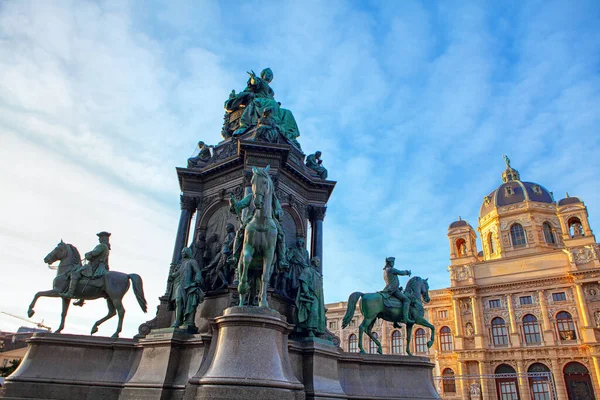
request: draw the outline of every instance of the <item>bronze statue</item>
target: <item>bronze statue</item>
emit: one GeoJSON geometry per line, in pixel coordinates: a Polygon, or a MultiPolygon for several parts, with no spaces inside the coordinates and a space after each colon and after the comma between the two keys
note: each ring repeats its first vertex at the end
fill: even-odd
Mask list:
{"type": "Polygon", "coordinates": [[[228,223],[226,226],[226,235],[221,247],[219,254],[214,258],[212,262],[202,270],[207,271],[210,277],[210,289],[220,289],[228,286],[231,280],[233,273],[231,266],[231,258],[234,240],[235,240],[235,229],[232,223],[228,223]],[[221,280],[221,284],[218,288],[216,285],[219,278],[221,280]]]}
{"type": "Polygon", "coordinates": [[[252,167],[253,174],[251,180],[253,192],[237,203],[232,195],[230,199],[230,209],[237,214],[241,214],[241,210],[249,206],[253,202],[255,210],[240,228],[241,235],[236,235],[234,246],[233,262],[237,262],[237,251],[240,247],[241,259],[238,264],[238,291],[240,295],[240,306],[251,303],[257,294],[259,298],[259,306],[268,308],[267,290],[272,273],[276,247],[277,247],[280,267],[287,268],[284,243],[284,234],[279,221],[283,218],[283,211],[275,194],[274,185],[269,173],[269,165],[265,168],[252,167]],[[243,249],[240,243],[243,238],[243,249]]]}
{"type": "Polygon", "coordinates": [[[349,296],[347,311],[343,319],[342,329],[347,327],[353,318],[357,302],[362,298],[360,307],[363,315],[363,320],[359,327],[359,332],[358,345],[361,353],[365,353],[363,346],[363,333],[366,333],[377,346],[378,353],[382,355],[382,350],[381,343],[371,332],[377,318],[392,322],[396,325],[400,322],[411,320],[416,322],[406,322],[407,338],[406,353],[412,355],[410,349],[413,325],[418,324],[426,327],[431,330],[431,338],[427,343],[428,349],[433,345],[435,336],[435,327],[424,318],[425,311],[422,302],[428,303],[430,300],[428,292],[429,288],[427,280],[419,277],[412,277],[408,282],[403,293],[410,301],[409,314],[409,318],[405,317],[400,301],[389,298],[388,300],[392,302],[393,307],[389,307],[384,304],[386,292],[368,293],[354,292],[349,296]]]}
{"type": "Polygon", "coordinates": [[[198,305],[204,301],[204,293],[201,289],[203,281],[200,269],[197,262],[193,257],[191,248],[185,247],[182,251],[182,259],[170,276],[172,284],[170,285],[169,298],[175,302],[176,315],[173,327],[185,326],[189,330],[193,331],[197,330],[195,323],[195,316],[198,305]]]}
{"type": "Polygon", "coordinates": [[[187,163],[189,168],[196,168],[205,166],[210,160],[212,156],[211,155],[210,148],[215,147],[207,145],[202,141],[198,141],[199,154],[195,157],[189,158],[187,163]]]}
{"type": "Polygon", "coordinates": [[[317,172],[318,176],[323,180],[327,179],[328,173],[327,169],[322,166],[322,161],[320,158],[322,154],[320,150],[315,153],[307,156],[305,163],[307,167],[317,172]]]}
{"type": "MultiPolygon", "coordinates": [[[[108,272],[109,269],[108,262],[111,246],[110,248],[109,238],[111,234],[103,230],[102,232],[98,233],[99,243],[93,250],[85,254],[85,259],[89,262],[79,267],[71,270],[70,277],[70,283],[68,291],[62,296],[73,299],[77,285],[82,276],[88,278],[88,280],[99,278],[108,272]]],[[[77,305],[82,306],[83,304],[83,298],[77,305]]]]}
{"type": "Polygon", "coordinates": [[[319,273],[320,257],[313,257],[310,262],[310,266],[306,266],[299,277],[299,286],[296,298],[296,306],[297,310],[296,317],[296,331],[301,334],[305,333],[310,337],[326,334],[326,324],[322,275],[319,273]]]}
{"type": "MultiPolygon", "coordinates": [[[[119,319],[116,332],[111,336],[117,338],[121,332],[125,310],[122,303],[122,299],[130,287],[131,282],[138,303],[143,311],[147,313],[147,303],[144,295],[142,278],[136,274],[126,274],[114,271],[109,271],[96,278],[82,279],[77,283],[72,297],[89,300],[101,298],[106,299],[109,312],[105,317],[99,320],[92,326],[91,334],[97,333],[99,325],[118,314],[119,319]]],[[[44,263],[50,264],[60,260],[57,270],[57,275],[53,282],[53,289],[36,293],[28,309],[28,315],[30,319],[35,313],[34,309],[37,299],[41,297],[62,297],[62,309],[60,326],[55,333],[60,333],[63,329],[71,299],[63,294],[69,286],[69,277],[72,271],[82,267],[80,254],[75,246],[61,241],[44,259],[44,263]]]]}
{"type": "Polygon", "coordinates": [[[255,140],[264,141],[271,143],[276,143],[279,135],[279,129],[272,115],[273,111],[271,107],[266,107],[263,111],[259,119],[255,136],[255,140]]]}
{"type": "Polygon", "coordinates": [[[309,266],[309,255],[308,251],[305,247],[305,242],[303,237],[297,237],[296,241],[296,245],[287,249],[287,254],[289,265],[289,271],[288,275],[289,279],[289,285],[290,297],[295,298],[299,285],[299,277],[307,266],[309,266]]]}
{"type": "Polygon", "coordinates": [[[384,271],[384,280],[386,285],[382,292],[386,295],[395,297],[401,302],[403,309],[402,315],[406,318],[400,322],[413,323],[416,322],[410,318],[409,312],[410,300],[402,291],[402,287],[400,286],[398,276],[410,276],[412,272],[408,270],[402,271],[394,268],[395,260],[394,256],[386,258],[386,263],[383,269],[384,271]]]}

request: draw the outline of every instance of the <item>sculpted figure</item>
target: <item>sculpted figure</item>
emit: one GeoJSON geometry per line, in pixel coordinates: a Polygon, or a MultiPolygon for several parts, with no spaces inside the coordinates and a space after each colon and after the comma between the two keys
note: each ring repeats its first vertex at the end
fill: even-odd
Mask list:
{"type": "Polygon", "coordinates": [[[459,250],[461,256],[465,256],[467,255],[467,251],[466,244],[461,242],[459,250]]]}
{"type": "Polygon", "coordinates": [[[402,287],[400,286],[398,276],[411,276],[411,271],[407,270],[401,271],[394,268],[395,260],[394,256],[386,258],[386,263],[383,269],[384,273],[384,280],[386,285],[382,292],[386,293],[396,298],[402,302],[402,315],[405,317],[403,322],[413,324],[415,321],[410,317],[409,312],[410,300],[402,291],[402,287]]]}
{"type": "Polygon", "coordinates": [[[182,258],[181,262],[171,274],[172,284],[171,289],[170,298],[175,301],[176,315],[175,321],[172,327],[178,327],[184,325],[190,328],[195,328],[195,323],[194,321],[197,307],[204,299],[204,293],[201,289],[203,282],[201,272],[197,262],[192,256],[192,252],[191,248],[187,247],[182,250],[182,258]]]}
{"type": "MultiPolygon", "coordinates": [[[[69,289],[63,296],[67,298],[74,298],[77,284],[82,277],[85,277],[91,279],[99,278],[108,272],[109,268],[108,263],[110,248],[109,238],[111,234],[103,230],[102,232],[98,233],[99,243],[92,251],[86,253],[84,257],[87,263],[71,271],[69,289]]],[[[76,303],[76,305],[83,306],[83,299],[76,303]]]]}
{"type": "Polygon", "coordinates": [[[474,336],[474,328],[472,323],[471,322],[467,322],[466,327],[466,336],[470,337],[474,336]]]}
{"type": "Polygon", "coordinates": [[[258,121],[258,125],[255,138],[256,140],[265,141],[271,143],[276,143],[279,134],[279,130],[277,125],[272,115],[273,110],[269,107],[266,107],[258,121]]]}
{"type": "Polygon", "coordinates": [[[241,135],[258,124],[259,117],[261,117],[265,108],[270,108],[272,117],[279,130],[279,132],[293,144],[300,148],[297,138],[299,135],[299,131],[295,119],[289,110],[281,108],[279,103],[274,99],[274,91],[269,85],[273,78],[273,73],[270,68],[266,68],[261,73],[259,78],[253,71],[248,72],[249,78],[247,86],[242,92],[238,93],[232,92],[225,104],[225,108],[226,112],[230,113],[244,107],[244,111],[240,119],[239,126],[233,133],[233,137],[241,135]]]}
{"type": "Polygon", "coordinates": [[[297,317],[296,326],[297,332],[301,333],[305,333],[310,337],[312,337],[326,333],[326,324],[322,277],[319,271],[320,261],[320,257],[313,257],[310,262],[310,266],[305,267],[299,278],[300,284],[296,298],[297,317]]]}
{"type": "Polygon", "coordinates": [[[471,396],[475,396],[475,398],[479,398],[480,395],[481,397],[481,388],[479,383],[477,382],[472,382],[469,387],[470,394],[471,396]]]}
{"type": "Polygon", "coordinates": [[[209,272],[211,280],[210,284],[210,288],[215,289],[220,289],[228,286],[232,275],[231,264],[228,260],[232,254],[233,245],[235,238],[235,229],[232,223],[228,223],[226,226],[226,235],[224,241],[221,246],[220,252],[216,258],[207,266],[203,269],[209,272]],[[221,279],[221,285],[217,287],[217,280],[221,279]]]}
{"type": "Polygon", "coordinates": [[[208,238],[203,255],[203,261],[204,259],[203,265],[208,265],[214,260],[218,257],[219,248],[218,239],[218,235],[215,233],[208,238]]]}
{"type": "Polygon", "coordinates": [[[215,147],[206,145],[202,140],[198,142],[199,153],[196,157],[192,157],[188,159],[188,168],[202,167],[206,165],[210,160],[212,156],[211,155],[210,148],[215,147]]]}
{"type": "Polygon", "coordinates": [[[317,172],[318,176],[322,179],[327,179],[328,173],[327,169],[322,166],[322,161],[320,158],[322,154],[321,151],[317,151],[317,152],[306,157],[306,166],[311,169],[317,172]]]}
{"type": "Polygon", "coordinates": [[[303,237],[297,237],[295,246],[287,249],[287,254],[289,265],[289,280],[292,298],[295,298],[299,285],[299,278],[304,269],[309,265],[309,254],[305,246],[305,242],[303,237]]]}

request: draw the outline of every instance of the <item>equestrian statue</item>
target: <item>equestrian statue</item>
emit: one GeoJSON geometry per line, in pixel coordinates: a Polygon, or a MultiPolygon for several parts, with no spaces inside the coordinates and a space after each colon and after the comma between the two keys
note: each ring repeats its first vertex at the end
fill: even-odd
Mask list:
{"type": "Polygon", "coordinates": [[[400,323],[406,324],[407,336],[406,353],[411,356],[410,346],[413,326],[416,324],[424,326],[431,330],[431,338],[427,343],[428,349],[433,345],[435,336],[435,327],[424,318],[424,311],[423,302],[427,303],[430,301],[428,280],[415,276],[408,281],[404,292],[399,284],[398,276],[410,276],[412,272],[394,269],[395,258],[388,256],[384,270],[384,279],[387,285],[382,292],[370,293],[353,292],[349,297],[347,311],[343,319],[343,329],[349,325],[354,315],[357,302],[362,298],[360,306],[363,317],[363,320],[359,327],[358,347],[361,353],[365,353],[362,343],[363,332],[377,345],[377,352],[383,355],[381,343],[371,332],[377,318],[392,322],[397,329],[400,323]]]}
{"type": "Polygon", "coordinates": [[[34,308],[39,297],[62,297],[62,310],[60,327],[53,333],[59,333],[63,330],[67,313],[72,299],[80,299],[76,304],[82,306],[83,300],[106,299],[109,313],[103,318],[95,322],[91,330],[91,334],[97,333],[99,325],[118,314],[118,322],[117,329],[112,337],[117,338],[121,332],[125,310],[122,303],[122,299],[129,289],[131,282],[138,303],[143,311],[147,313],[147,302],[144,295],[142,278],[136,274],[127,274],[115,271],[109,271],[108,260],[110,249],[109,239],[111,233],[101,232],[97,234],[100,243],[91,251],[85,254],[85,259],[88,263],[82,265],[80,254],[76,247],[61,240],[55,248],[43,260],[50,268],[57,270],[52,289],[36,293],[28,309],[28,316],[32,317],[35,313],[34,308]],[[57,267],[51,267],[55,261],[60,261],[57,267]]]}

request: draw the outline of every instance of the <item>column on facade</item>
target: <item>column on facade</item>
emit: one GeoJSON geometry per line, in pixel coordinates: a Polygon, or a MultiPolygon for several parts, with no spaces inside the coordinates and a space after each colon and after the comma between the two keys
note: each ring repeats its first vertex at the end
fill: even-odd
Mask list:
{"type": "Polygon", "coordinates": [[[520,336],[517,328],[512,299],[512,294],[507,294],[506,296],[508,312],[509,312],[510,327],[511,345],[512,346],[516,347],[520,346],[520,336]]]}
{"type": "Polygon", "coordinates": [[[580,283],[575,283],[575,298],[577,306],[578,313],[580,316],[580,324],[581,338],[585,343],[596,342],[594,330],[592,326],[591,321],[586,304],[582,284],[580,283]]]}
{"type": "Polygon", "coordinates": [[[317,256],[321,259],[319,271],[322,275],[323,269],[323,221],[325,216],[326,210],[326,206],[309,206],[309,214],[311,226],[311,258],[317,256]]]}
{"type": "Polygon", "coordinates": [[[478,364],[478,369],[481,379],[480,379],[482,399],[487,399],[491,398],[489,391],[490,391],[490,386],[488,382],[488,379],[484,376],[488,374],[488,372],[487,367],[483,361],[479,361],[478,364]]]}
{"type": "Polygon", "coordinates": [[[453,297],[452,302],[454,316],[455,338],[455,350],[463,350],[463,340],[462,321],[460,309],[458,302],[460,300],[453,297]]]}
{"type": "Polygon", "coordinates": [[[465,380],[463,376],[467,374],[465,362],[461,361],[458,361],[458,374],[459,378],[455,382],[457,385],[458,393],[462,394],[461,395],[460,399],[467,399],[470,397],[469,390],[469,382],[466,378],[465,380]]]}
{"type": "Polygon", "coordinates": [[[597,355],[593,355],[592,357],[593,369],[590,374],[593,380],[594,393],[598,393],[600,390],[600,360],[598,356],[597,355]]]}
{"type": "Polygon", "coordinates": [[[517,373],[519,374],[518,379],[519,391],[522,398],[527,399],[531,399],[529,384],[527,376],[525,375],[527,371],[524,366],[523,361],[517,359],[517,373]]]}
{"type": "Polygon", "coordinates": [[[190,226],[194,213],[196,207],[197,199],[193,197],[185,195],[181,195],[180,199],[181,211],[180,217],[174,248],[172,260],[172,265],[178,263],[181,258],[181,252],[188,242],[190,226]]]}
{"type": "Polygon", "coordinates": [[[567,399],[567,395],[566,388],[562,371],[561,367],[557,359],[550,359],[550,368],[552,372],[554,384],[556,389],[557,399],[567,399]]]}
{"type": "Polygon", "coordinates": [[[539,300],[542,317],[542,322],[544,343],[547,345],[553,345],[555,342],[554,334],[550,320],[547,305],[547,301],[545,295],[544,290],[539,290],[538,293],[539,300]]]}

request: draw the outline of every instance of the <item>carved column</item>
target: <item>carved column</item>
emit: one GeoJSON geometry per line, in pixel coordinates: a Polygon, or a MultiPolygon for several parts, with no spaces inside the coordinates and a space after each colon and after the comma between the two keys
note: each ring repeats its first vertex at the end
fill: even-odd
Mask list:
{"type": "Polygon", "coordinates": [[[197,203],[197,199],[191,196],[181,195],[180,199],[181,209],[181,213],[175,243],[172,260],[172,264],[177,264],[181,258],[181,251],[187,244],[189,236],[189,231],[191,222],[197,203]]]}
{"type": "Polygon", "coordinates": [[[463,335],[464,337],[462,326],[461,310],[459,304],[459,299],[453,298],[452,303],[454,315],[455,337],[455,350],[463,350],[463,335]]]}
{"type": "Polygon", "coordinates": [[[482,394],[481,398],[483,399],[487,399],[491,398],[490,395],[489,391],[492,387],[488,387],[488,379],[484,378],[483,376],[487,374],[488,374],[488,369],[483,361],[479,361],[478,364],[479,375],[482,377],[480,381],[481,387],[481,394],[482,394]]]}
{"type": "Polygon", "coordinates": [[[591,326],[590,319],[586,305],[585,298],[583,290],[581,283],[575,283],[575,300],[577,305],[577,309],[583,326],[581,328],[582,337],[583,341],[587,343],[596,341],[593,327],[591,326]]]}
{"type": "Polygon", "coordinates": [[[564,381],[564,377],[562,371],[559,361],[551,358],[550,362],[550,366],[552,373],[557,393],[557,399],[567,399],[567,395],[566,388],[564,381]]]}
{"type": "Polygon", "coordinates": [[[515,318],[513,305],[512,298],[512,294],[507,294],[506,296],[508,312],[509,312],[510,328],[511,346],[516,347],[520,346],[520,336],[517,327],[515,318]]]}
{"type": "Polygon", "coordinates": [[[319,271],[322,275],[323,267],[323,220],[325,216],[326,210],[326,206],[309,206],[309,213],[312,233],[311,238],[311,258],[317,256],[321,259],[321,263],[319,271]]]}
{"type": "Polygon", "coordinates": [[[480,349],[485,347],[483,337],[484,339],[483,332],[482,321],[482,317],[480,312],[480,308],[477,300],[477,296],[470,296],[473,319],[473,323],[475,332],[475,347],[480,349]]]}
{"type": "Polygon", "coordinates": [[[461,361],[458,361],[458,375],[462,378],[454,381],[458,384],[457,391],[461,394],[460,399],[467,399],[470,397],[469,392],[469,381],[465,379],[462,379],[463,375],[467,374],[465,362],[461,361]]]}
{"type": "Polygon", "coordinates": [[[518,382],[519,387],[520,397],[525,399],[529,399],[531,398],[528,379],[525,375],[521,375],[527,372],[524,367],[523,361],[517,359],[517,373],[519,373],[518,382]]]}
{"type": "Polygon", "coordinates": [[[549,317],[547,303],[545,296],[544,290],[538,290],[538,295],[542,317],[543,337],[544,343],[547,345],[555,345],[555,340],[554,333],[552,327],[549,317]]]}

